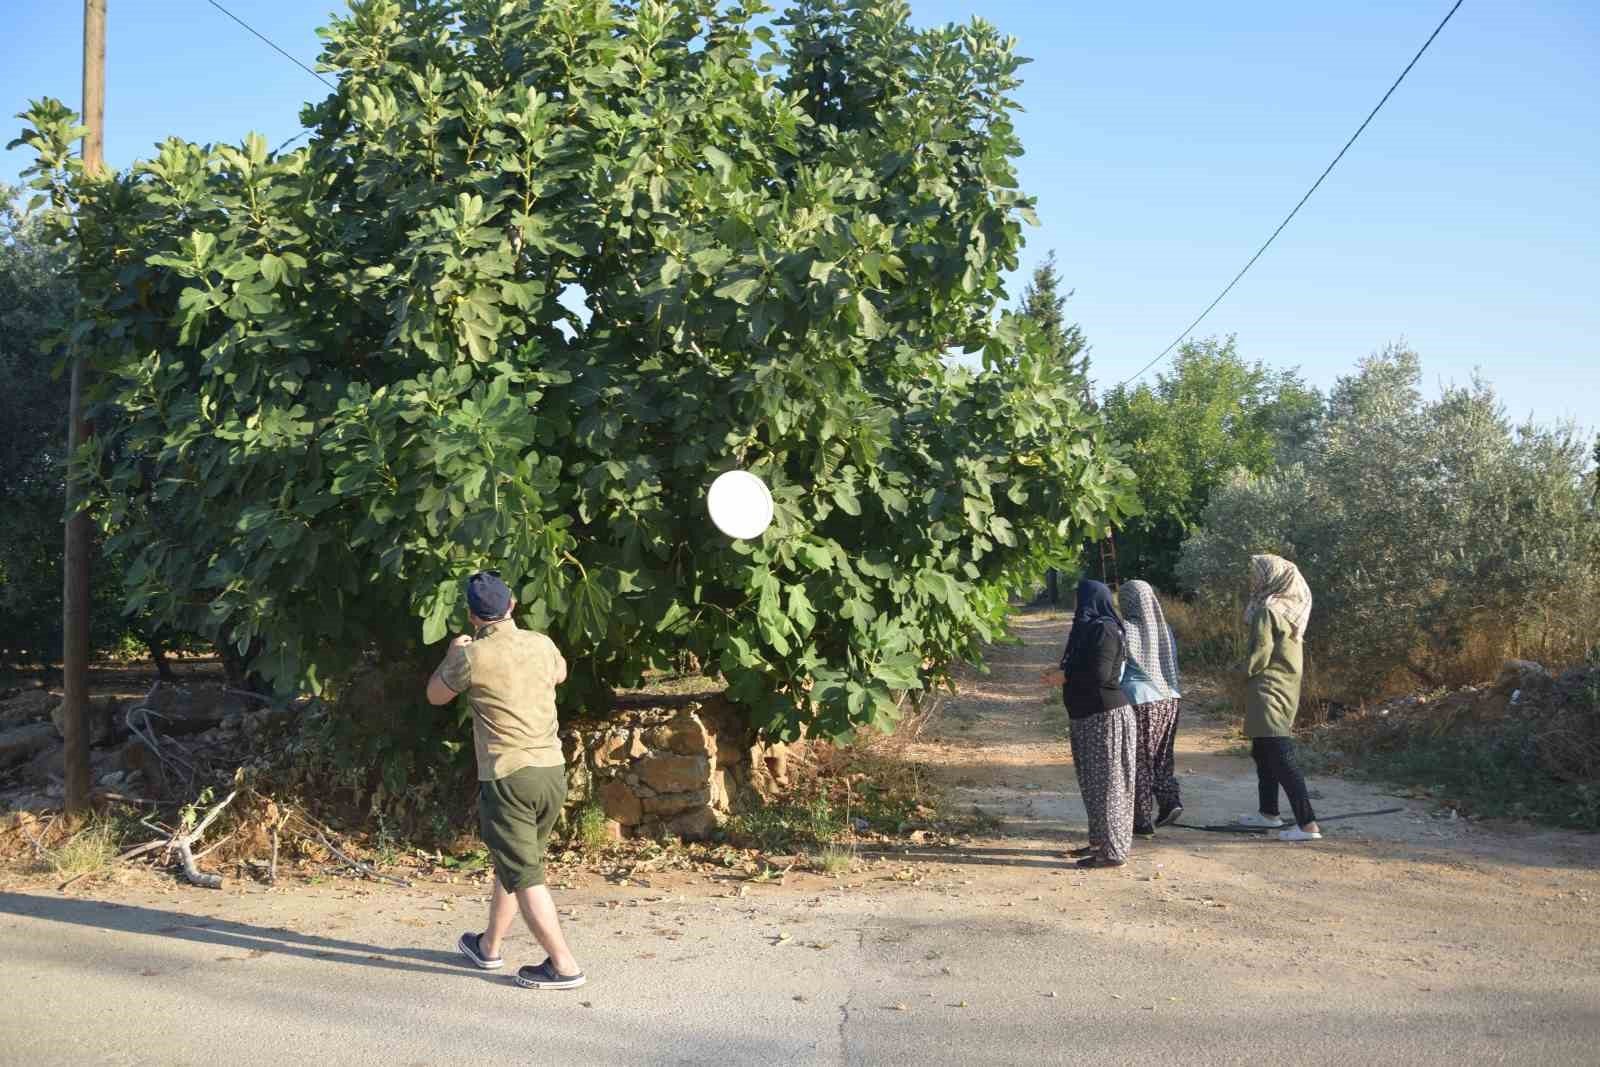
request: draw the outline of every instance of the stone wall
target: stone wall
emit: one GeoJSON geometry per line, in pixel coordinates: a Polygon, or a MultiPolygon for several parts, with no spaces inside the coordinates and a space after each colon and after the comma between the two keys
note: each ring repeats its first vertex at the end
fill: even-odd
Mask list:
{"type": "Polygon", "coordinates": [[[743,715],[716,696],[675,707],[620,709],[606,720],[569,726],[561,731],[569,777],[569,811],[595,802],[605,814],[610,832],[617,837],[675,835],[689,840],[709,838],[741,804],[755,798],[773,796],[787,785],[788,745],[760,743],[743,715]]]}
{"type": "MultiPolygon", "coordinates": [[[[717,695],[660,699],[643,706],[620,706],[606,719],[569,721],[561,732],[569,779],[569,818],[591,802],[601,807],[613,837],[672,835],[693,840],[711,837],[729,816],[754,800],[774,798],[789,785],[790,745],[759,742],[744,715],[717,695]]],[[[40,689],[0,701],[0,799],[14,806],[47,807],[62,797],[60,732],[51,717],[60,718],[60,696],[40,689]]],[[[259,716],[222,685],[160,686],[146,701],[159,715],[150,717],[150,728],[162,734],[190,734],[197,743],[230,743],[259,716]]],[[[162,768],[138,739],[127,739],[120,702],[110,696],[96,699],[91,717],[93,781],[99,790],[138,796],[164,795],[162,768]]]]}

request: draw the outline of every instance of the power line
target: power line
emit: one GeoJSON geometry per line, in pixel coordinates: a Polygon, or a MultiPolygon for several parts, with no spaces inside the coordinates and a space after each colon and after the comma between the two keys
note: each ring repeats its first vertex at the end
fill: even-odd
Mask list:
{"type": "Polygon", "coordinates": [[[1300,200],[1257,251],[1221,292],[1177,338],[1133,375],[1119,383],[1119,389],[1137,379],[1163,359],[1187,337],[1229,293],[1265,252],[1315,192],[1385,104],[1460,7],[1465,0],[1457,0],[1452,7],[1366,118],[1300,200]]]}
{"type": "Polygon", "coordinates": [[[272,153],[274,156],[280,154],[291,144],[305,136],[313,132],[312,127],[301,128],[301,131],[288,138],[274,149],[272,153]]]}
{"type": "Polygon", "coordinates": [[[215,0],[207,0],[210,5],[289,60],[330,89],[336,91],[338,87],[241,19],[215,0]]]}

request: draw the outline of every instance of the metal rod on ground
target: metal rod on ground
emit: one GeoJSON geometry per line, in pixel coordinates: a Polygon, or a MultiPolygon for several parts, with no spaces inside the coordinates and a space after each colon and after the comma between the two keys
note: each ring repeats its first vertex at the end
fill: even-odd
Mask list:
{"type": "MultiPolygon", "coordinates": [[[[75,351],[71,369],[67,442],[69,462],[66,486],[68,513],[63,550],[63,769],[66,811],[86,811],[90,802],[90,773],[88,711],[88,671],[90,606],[89,557],[92,548],[89,516],[79,508],[82,497],[81,473],[70,463],[90,434],[84,415],[83,395],[87,384],[83,353],[75,351]]],[[[85,131],[81,151],[87,176],[93,179],[103,168],[106,0],[85,0],[83,34],[83,120],[85,131]]]]}

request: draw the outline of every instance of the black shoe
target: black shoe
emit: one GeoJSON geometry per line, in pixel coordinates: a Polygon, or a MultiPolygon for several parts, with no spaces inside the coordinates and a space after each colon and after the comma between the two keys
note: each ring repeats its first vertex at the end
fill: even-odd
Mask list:
{"type": "Polygon", "coordinates": [[[1158,827],[1173,824],[1180,818],[1184,810],[1182,803],[1174,803],[1170,805],[1162,805],[1158,813],[1158,817],[1155,824],[1158,827]]]}
{"type": "Polygon", "coordinates": [[[567,989],[576,988],[585,984],[586,979],[582,972],[571,975],[564,975],[558,972],[550,961],[548,958],[538,966],[522,966],[516,974],[516,983],[524,988],[545,989],[567,989]]]}
{"type": "Polygon", "coordinates": [[[504,966],[504,957],[490,957],[481,949],[481,934],[468,932],[462,934],[458,940],[458,951],[472,962],[478,968],[487,970],[500,968],[504,966]]]}
{"type": "Polygon", "coordinates": [[[1066,857],[1074,859],[1080,859],[1092,856],[1098,854],[1098,850],[1091,846],[1087,846],[1069,850],[1064,853],[1066,857]]]}
{"type": "Polygon", "coordinates": [[[1116,860],[1100,855],[1095,855],[1079,861],[1075,866],[1082,869],[1101,869],[1121,867],[1127,865],[1125,860],[1116,860]]]}
{"type": "Polygon", "coordinates": [[[1155,837],[1155,826],[1140,826],[1136,825],[1133,829],[1134,835],[1140,837],[1155,837]]]}

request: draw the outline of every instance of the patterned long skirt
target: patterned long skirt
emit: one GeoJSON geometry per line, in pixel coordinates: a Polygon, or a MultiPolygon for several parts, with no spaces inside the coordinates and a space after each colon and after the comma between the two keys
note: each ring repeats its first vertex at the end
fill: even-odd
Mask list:
{"type": "Polygon", "coordinates": [[[1175,771],[1175,740],[1180,702],[1175,698],[1136,705],[1134,711],[1137,723],[1137,776],[1134,811],[1134,822],[1137,827],[1152,827],[1157,813],[1157,805],[1164,808],[1179,804],[1180,790],[1175,771]]]}
{"type": "Polygon", "coordinates": [[[1133,800],[1136,783],[1137,735],[1136,719],[1132,707],[1123,707],[1091,716],[1070,720],[1070,737],[1074,763],[1087,814],[1090,845],[1109,859],[1125,862],[1131,850],[1133,831],[1133,800]]]}

